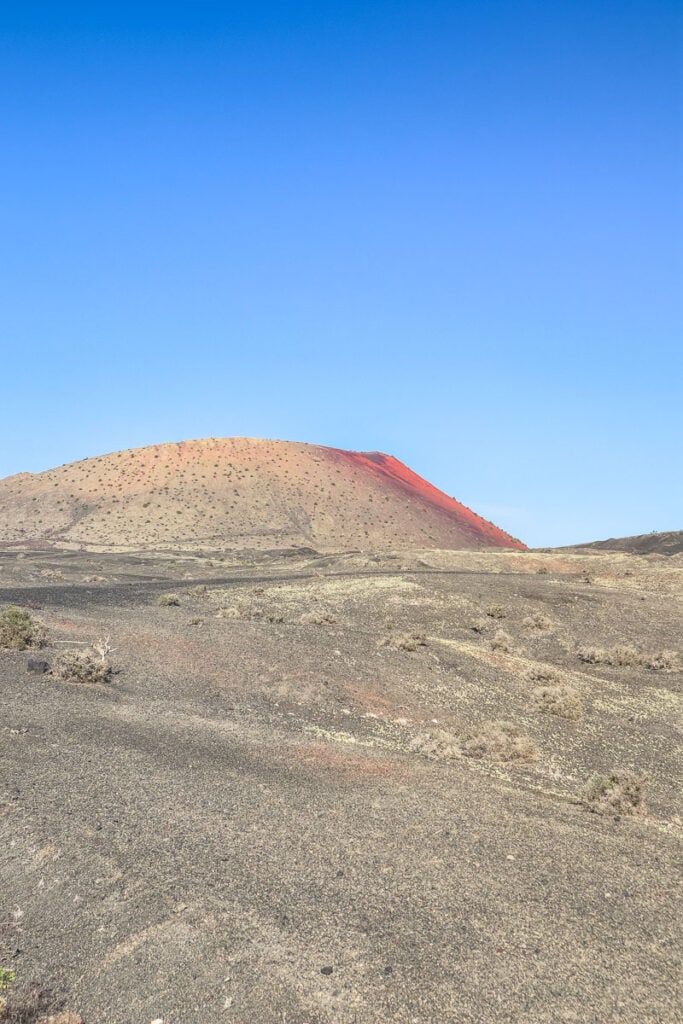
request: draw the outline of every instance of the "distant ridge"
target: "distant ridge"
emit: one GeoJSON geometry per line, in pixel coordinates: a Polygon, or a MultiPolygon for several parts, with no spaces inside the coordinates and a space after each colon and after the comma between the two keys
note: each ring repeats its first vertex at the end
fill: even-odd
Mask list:
{"type": "Polygon", "coordinates": [[[599,551],[618,551],[636,554],[654,554],[671,555],[683,553],[683,531],[666,531],[604,540],[560,548],[554,550],[582,552],[599,551]]]}
{"type": "Polygon", "coordinates": [[[377,452],[354,452],[301,443],[244,438],[208,438],[132,449],[83,460],[37,474],[23,473],[0,480],[0,542],[4,547],[38,542],[61,546],[94,546],[100,548],[167,548],[200,546],[217,548],[270,550],[306,547],[319,551],[364,550],[418,547],[451,549],[489,547],[524,549],[524,545],[420,477],[396,458],[377,452]]]}

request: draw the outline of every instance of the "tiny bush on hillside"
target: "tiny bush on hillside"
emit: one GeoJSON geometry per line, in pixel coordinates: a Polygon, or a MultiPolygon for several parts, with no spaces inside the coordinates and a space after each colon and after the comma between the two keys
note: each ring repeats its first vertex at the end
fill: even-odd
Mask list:
{"type": "Polygon", "coordinates": [[[496,619],[501,619],[507,617],[507,612],[505,606],[501,605],[491,605],[486,612],[487,616],[496,619]]]}
{"type": "Polygon", "coordinates": [[[606,814],[639,814],[644,812],[644,791],[647,779],[627,770],[614,770],[608,775],[597,774],[592,777],[579,795],[584,806],[593,813],[606,814]]]}
{"type": "Polygon", "coordinates": [[[311,611],[302,614],[299,619],[299,624],[309,624],[322,625],[335,623],[335,618],[329,613],[311,611]]]}
{"type": "Polygon", "coordinates": [[[103,658],[98,659],[89,651],[65,651],[56,658],[53,665],[53,673],[60,679],[66,682],[87,683],[104,683],[110,678],[112,670],[108,662],[103,658]]]}
{"type": "Polygon", "coordinates": [[[167,593],[159,596],[156,603],[160,606],[179,606],[181,602],[179,596],[174,593],[167,593]]]}
{"type": "Polygon", "coordinates": [[[552,621],[541,612],[536,612],[522,620],[523,624],[527,629],[541,631],[548,631],[552,629],[552,621]]]}
{"type": "Polygon", "coordinates": [[[498,761],[531,760],[535,758],[537,753],[536,746],[533,740],[522,732],[520,727],[509,721],[491,721],[482,724],[467,731],[460,736],[458,742],[463,754],[473,758],[485,758],[498,761]]]}
{"type": "Polygon", "coordinates": [[[415,651],[420,647],[427,646],[427,639],[425,634],[416,632],[411,632],[400,635],[392,635],[385,638],[382,642],[382,646],[386,646],[393,647],[399,650],[408,651],[415,651]]]}
{"type": "Polygon", "coordinates": [[[7,606],[0,611],[0,647],[21,651],[31,647],[43,647],[48,639],[44,627],[35,620],[27,610],[13,606],[7,606]]]}
{"type": "Polygon", "coordinates": [[[509,653],[512,650],[514,642],[512,637],[506,632],[502,630],[498,630],[491,641],[491,647],[494,651],[499,650],[505,653],[509,653]]]}
{"type": "Polygon", "coordinates": [[[587,664],[602,664],[610,666],[625,667],[642,666],[652,671],[678,671],[680,667],[678,655],[675,651],[664,650],[650,654],[643,653],[632,645],[617,645],[608,649],[589,647],[582,647],[578,649],[577,654],[580,660],[587,664]]]}
{"type": "Polygon", "coordinates": [[[582,715],[582,704],[578,692],[572,687],[568,685],[545,685],[534,689],[533,694],[534,700],[539,708],[546,713],[570,720],[578,720],[582,715]]]}

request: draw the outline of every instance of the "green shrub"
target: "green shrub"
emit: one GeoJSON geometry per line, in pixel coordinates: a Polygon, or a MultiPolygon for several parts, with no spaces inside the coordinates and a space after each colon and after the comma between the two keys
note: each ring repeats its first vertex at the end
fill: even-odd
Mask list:
{"type": "Polygon", "coordinates": [[[12,606],[7,606],[0,611],[0,647],[21,651],[31,647],[37,647],[44,646],[47,638],[45,628],[35,620],[27,610],[12,606]]]}

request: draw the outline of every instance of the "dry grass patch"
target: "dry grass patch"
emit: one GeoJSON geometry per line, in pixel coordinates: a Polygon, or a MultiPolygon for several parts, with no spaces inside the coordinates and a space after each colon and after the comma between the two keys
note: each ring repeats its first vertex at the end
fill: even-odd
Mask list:
{"type": "Polygon", "coordinates": [[[634,645],[616,645],[611,648],[580,647],[577,652],[578,657],[583,663],[596,665],[601,664],[610,666],[625,667],[641,666],[653,671],[680,671],[680,664],[678,654],[673,651],[664,650],[649,654],[641,652],[634,645]]]}
{"type": "Polygon", "coordinates": [[[7,606],[0,611],[0,648],[4,648],[21,651],[33,647],[43,647],[47,641],[47,633],[44,627],[34,619],[28,611],[14,606],[7,606]]]}
{"type": "Polygon", "coordinates": [[[520,727],[509,721],[493,721],[486,722],[463,733],[458,740],[459,747],[465,756],[506,762],[518,760],[529,761],[537,757],[537,748],[533,740],[522,731],[520,727]]]}
{"type": "Polygon", "coordinates": [[[536,612],[531,615],[526,617],[523,621],[523,625],[529,630],[544,631],[548,631],[552,629],[553,625],[552,621],[547,616],[540,612],[536,612]]]}
{"type": "Polygon", "coordinates": [[[579,795],[584,806],[591,812],[608,815],[621,814],[625,815],[642,814],[645,808],[644,801],[645,778],[627,770],[614,770],[608,775],[595,774],[579,795]]]}
{"type": "Polygon", "coordinates": [[[179,596],[174,593],[167,593],[159,596],[157,600],[157,605],[165,607],[172,606],[178,606],[181,604],[179,596]]]}
{"type": "Polygon", "coordinates": [[[582,717],[583,711],[581,699],[577,691],[567,684],[551,685],[538,686],[533,692],[533,698],[539,708],[546,713],[570,720],[577,720],[582,717]]]}

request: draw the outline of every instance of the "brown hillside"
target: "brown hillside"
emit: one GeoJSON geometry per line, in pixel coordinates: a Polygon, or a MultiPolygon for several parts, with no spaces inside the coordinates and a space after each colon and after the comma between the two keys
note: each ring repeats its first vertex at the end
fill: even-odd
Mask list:
{"type": "Polygon", "coordinates": [[[6,546],[38,541],[69,546],[160,548],[195,545],[263,550],[308,547],[321,551],[349,549],[523,547],[520,543],[422,479],[394,458],[380,453],[357,453],[307,444],[243,438],[212,438],[133,449],[87,459],[38,474],[19,474],[0,481],[0,543],[6,546]]]}

